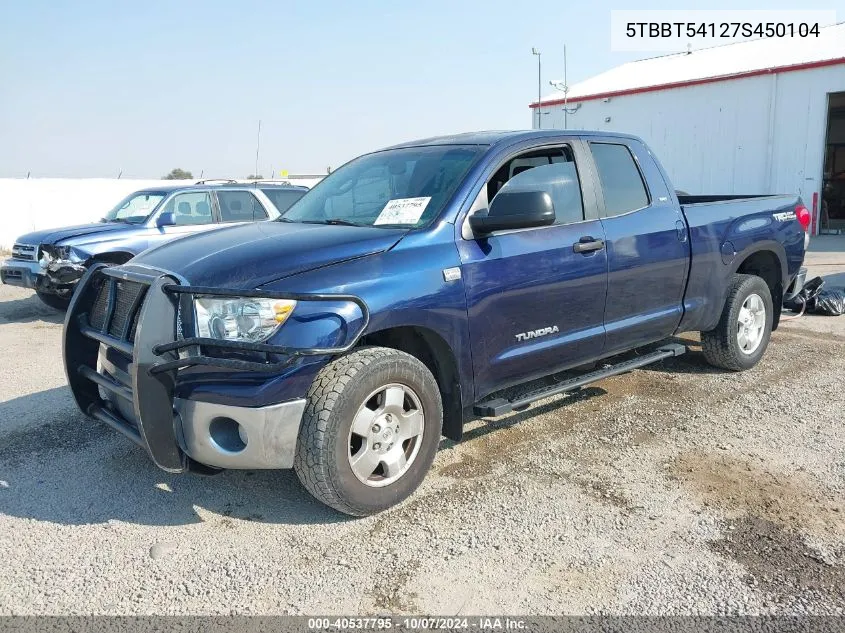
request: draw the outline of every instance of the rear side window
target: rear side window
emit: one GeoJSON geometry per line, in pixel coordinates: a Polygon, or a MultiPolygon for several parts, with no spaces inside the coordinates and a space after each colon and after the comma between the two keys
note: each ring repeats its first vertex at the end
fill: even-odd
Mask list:
{"type": "Polygon", "coordinates": [[[646,207],[649,203],[646,189],[638,168],[627,146],[618,144],[596,143],[590,143],[591,149],[600,179],[605,205],[605,217],[618,215],[646,207]]]}
{"type": "Polygon", "coordinates": [[[300,190],[296,190],[273,188],[268,188],[260,190],[271,200],[281,215],[285,212],[307,192],[300,190]]]}
{"type": "Polygon", "coordinates": [[[217,195],[220,208],[221,218],[222,222],[244,222],[267,219],[268,215],[255,196],[247,191],[218,191],[217,195]]]}

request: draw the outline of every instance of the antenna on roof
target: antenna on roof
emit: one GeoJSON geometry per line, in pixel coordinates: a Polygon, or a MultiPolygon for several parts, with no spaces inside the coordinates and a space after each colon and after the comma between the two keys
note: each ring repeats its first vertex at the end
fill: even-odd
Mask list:
{"type": "Polygon", "coordinates": [[[688,55],[692,53],[692,47],[691,43],[687,43],[687,49],[686,54],[688,55]]]}

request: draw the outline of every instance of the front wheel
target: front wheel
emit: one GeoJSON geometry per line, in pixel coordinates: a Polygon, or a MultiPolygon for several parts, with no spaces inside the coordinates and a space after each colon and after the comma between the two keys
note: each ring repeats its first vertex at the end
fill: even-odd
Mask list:
{"type": "Polygon", "coordinates": [[[751,275],[735,274],[732,279],[728,294],[719,323],[713,330],[701,333],[702,347],[705,358],[711,365],[734,371],[740,371],[754,367],[764,354],[770,339],[774,312],[770,289],[761,277],[751,275]]]}
{"type": "Polygon", "coordinates": [[[443,413],[438,386],[430,371],[416,358],[403,352],[387,348],[364,347],[332,362],[320,371],[311,386],[298,440],[294,468],[301,483],[318,500],[346,514],[360,516],[377,513],[401,502],[419,486],[429,469],[439,446],[443,413]]]}
{"type": "Polygon", "coordinates": [[[72,291],[67,291],[66,294],[52,294],[40,290],[36,290],[36,294],[41,301],[48,306],[54,309],[62,311],[66,311],[69,305],[72,295],[72,291]]]}

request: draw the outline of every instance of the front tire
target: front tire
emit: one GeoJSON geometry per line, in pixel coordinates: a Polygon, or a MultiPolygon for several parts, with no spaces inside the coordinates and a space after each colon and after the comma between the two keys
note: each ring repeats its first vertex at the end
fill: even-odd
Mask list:
{"type": "Polygon", "coordinates": [[[728,294],[719,323],[713,330],[701,333],[702,348],[706,361],[714,366],[734,371],[746,370],[755,366],[766,351],[771,335],[774,310],[770,290],[762,278],[751,275],[735,274],[731,281],[728,294]]]}
{"type": "Polygon", "coordinates": [[[438,386],[430,371],[416,358],[401,351],[378,347],[364,347],[333,361],[320,371],[311,386],[298,438],[294,469],[301,483],[318,500],[345,514],[363,516],[380,512],[399,503],[416,490],[430,468],[439,446],[443,414],[438,386]]]}
{"type": "Polygon", "coordinates": [[[36,293],[39,299],[46,305],[56,310],[63,311],[63,312],[67,310],[72,297],[72,292],[68,292],[67,295],[60,295],[47,293],[36,289],[36,293]]]}

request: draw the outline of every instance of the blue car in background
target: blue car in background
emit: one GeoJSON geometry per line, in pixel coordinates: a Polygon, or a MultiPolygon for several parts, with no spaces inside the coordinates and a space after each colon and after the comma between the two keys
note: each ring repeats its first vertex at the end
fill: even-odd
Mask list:
{"type": "Polygon", "coordinates": [[[13,246],[12,257],[3,263],[0,274],[3,283],[34,289],[41,300],[50,307],[62,310],[67,308],[75,286],[86,270],[94,263],[123,264],[142,251],[182,236],[240,223],[276,219],[306,193],[307,187],[276,183],[238,183],[234,181],[201,181],[195,184],[162,185],[134,192],[122,200],[97,223],[37,231],[21,236],[13,246]]]}

